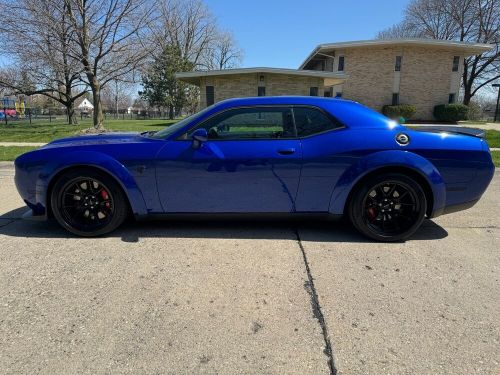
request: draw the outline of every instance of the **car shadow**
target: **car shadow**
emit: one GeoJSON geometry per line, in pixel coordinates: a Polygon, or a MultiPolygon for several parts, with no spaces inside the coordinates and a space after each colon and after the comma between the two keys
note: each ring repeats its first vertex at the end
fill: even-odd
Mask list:
{"type": "MultiPolygon", "coordinates": [[[[119,238],[123,241],[132,243],[137,242],[142,238],[202,238],[267,239],[271,240],[290,239],[296,239],[298,233],[301,240],[315,242],[340,242],[363,243],[376,242],[361,236],[346,220],[329,220],[315,219],[311,220],[299,219],[265,219],[247,218],[226,220],[205,218],[191,219],[173,217],[166,220],[148,221],[138,221],[130,220],[117,230],[105,236],[119,238]]],[[[21,216],[28,208],[21,207],[0,216],[0,233],[7,236],[29,238],[77,238],[59,226],[55,220],[41,221],[22,220],[21,216]]],[[[433,240],[445,238],[448,234],[446,230],[431,220],[426,220],[418,231],[411,237],[409,241],[420,241],[433,240]]]]}

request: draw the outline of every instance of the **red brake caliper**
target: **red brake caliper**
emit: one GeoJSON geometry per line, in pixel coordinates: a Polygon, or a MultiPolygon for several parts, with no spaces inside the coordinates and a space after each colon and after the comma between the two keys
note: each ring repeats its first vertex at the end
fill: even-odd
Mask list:
{"type": "MultiPolygon", "coordinates": [[[[108,200],[109,196],[107,192],[104,190],[101,191],[101,196],[104,200],[108,200]]],[[[106,202],[105,205],[108,209],[110,207],[110,203],[108,202],[106,202]]]]}
{"type": "Polygon", "coordinates": [[[372,221],[376,218],[377,214],[376,209],[373,207],[369,207],[367,210],[368,215],[368,219],[371,221],[372,221]]]}

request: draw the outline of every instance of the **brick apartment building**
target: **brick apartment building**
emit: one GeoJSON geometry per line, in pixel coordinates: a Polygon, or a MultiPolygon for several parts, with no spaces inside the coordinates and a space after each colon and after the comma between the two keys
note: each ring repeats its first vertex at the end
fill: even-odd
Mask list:
{"type": "Polygon", "coordinates": [[[413,104],[417,109],[414,119],[431,120],[434,105],[456,102],[459,94],[464,57],[486,52],[493,47],[489,45],[439,40],[405,39],[396,40],[379,40],[344,42],[318,45],[310,54],[298,69],[256,68],[230,69],[226,70],[185,72],[177,74],[177,78],[200,87],[200,107],[203,108],[216,102],[233,97],[296,95],[307,95],[341,97],[354,100],[379,111],[387,104],[413,104]]]}

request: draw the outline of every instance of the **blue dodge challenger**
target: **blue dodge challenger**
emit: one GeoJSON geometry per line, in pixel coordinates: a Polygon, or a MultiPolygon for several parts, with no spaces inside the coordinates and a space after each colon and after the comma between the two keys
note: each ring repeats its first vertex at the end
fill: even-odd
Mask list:
{"type": "Polygon", "coordinates": [[[158,132],[116,133],[72,137],[54,141],[39,149],[22,155],[15,160],[17,189],[30,210],[26,215],[44,219],[52,217],[68,231],[81,236],[98,236],[114,230],[130,215],[139,218],[176,214],[322,214],[347,217],[360,232],[376,240],[395,241],[406,239],[418,229],[424,219],[468,208],[478,201],[492,179],[494,167],[486,140],[474,134],[461,134],[463,130],[439,131],[411,130],[355,102],[339,99],[312,97],[258,97],[223,101],[158,132]]]}

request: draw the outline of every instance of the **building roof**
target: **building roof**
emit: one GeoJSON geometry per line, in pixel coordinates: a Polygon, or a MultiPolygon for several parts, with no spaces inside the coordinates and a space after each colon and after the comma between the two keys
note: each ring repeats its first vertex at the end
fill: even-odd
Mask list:
{"type": "Polygon", "coordinates": [[[374,40],[368,40],[352,41],[333,43],[320,44],[311,52],[304,62],[300,65],[299,69],[303,69],[310,60],[318,54],[331,52],[331,51],[336,49],[357,48],[361,48],[391,46],[412,46],[433,48],[444,47],[459,50],[468,56],[483,53],[493,48],[493,45],[487,44],[463,42],[458,41],[431,39],[378,39],[374,40]]]}
{"type": "Polygon", "coordinates": [[[84,97],[81,97],[77,99],[74,104],[76,108],[80,108],[86,106],[93,109],[94,107],[92,103],[88,98],[84,97]],[[88,104],[85,103],[88,102],[88,104]]]}
{"type": "Polygon", "coordinates": [[[253,67],[251,68],[230,69],[220,70],[200,71],[186,72],[182,72],[175,74],[176,78],[188,83],[196,85],[200,85],[200,79],[203,77],[249,74],[278,74],[300,76],[323,78],[327,86],[339,84],[345,81],[349,77],[345,73],[321,71],[289,69],[281,68],[259,67],[253,67]]]}

